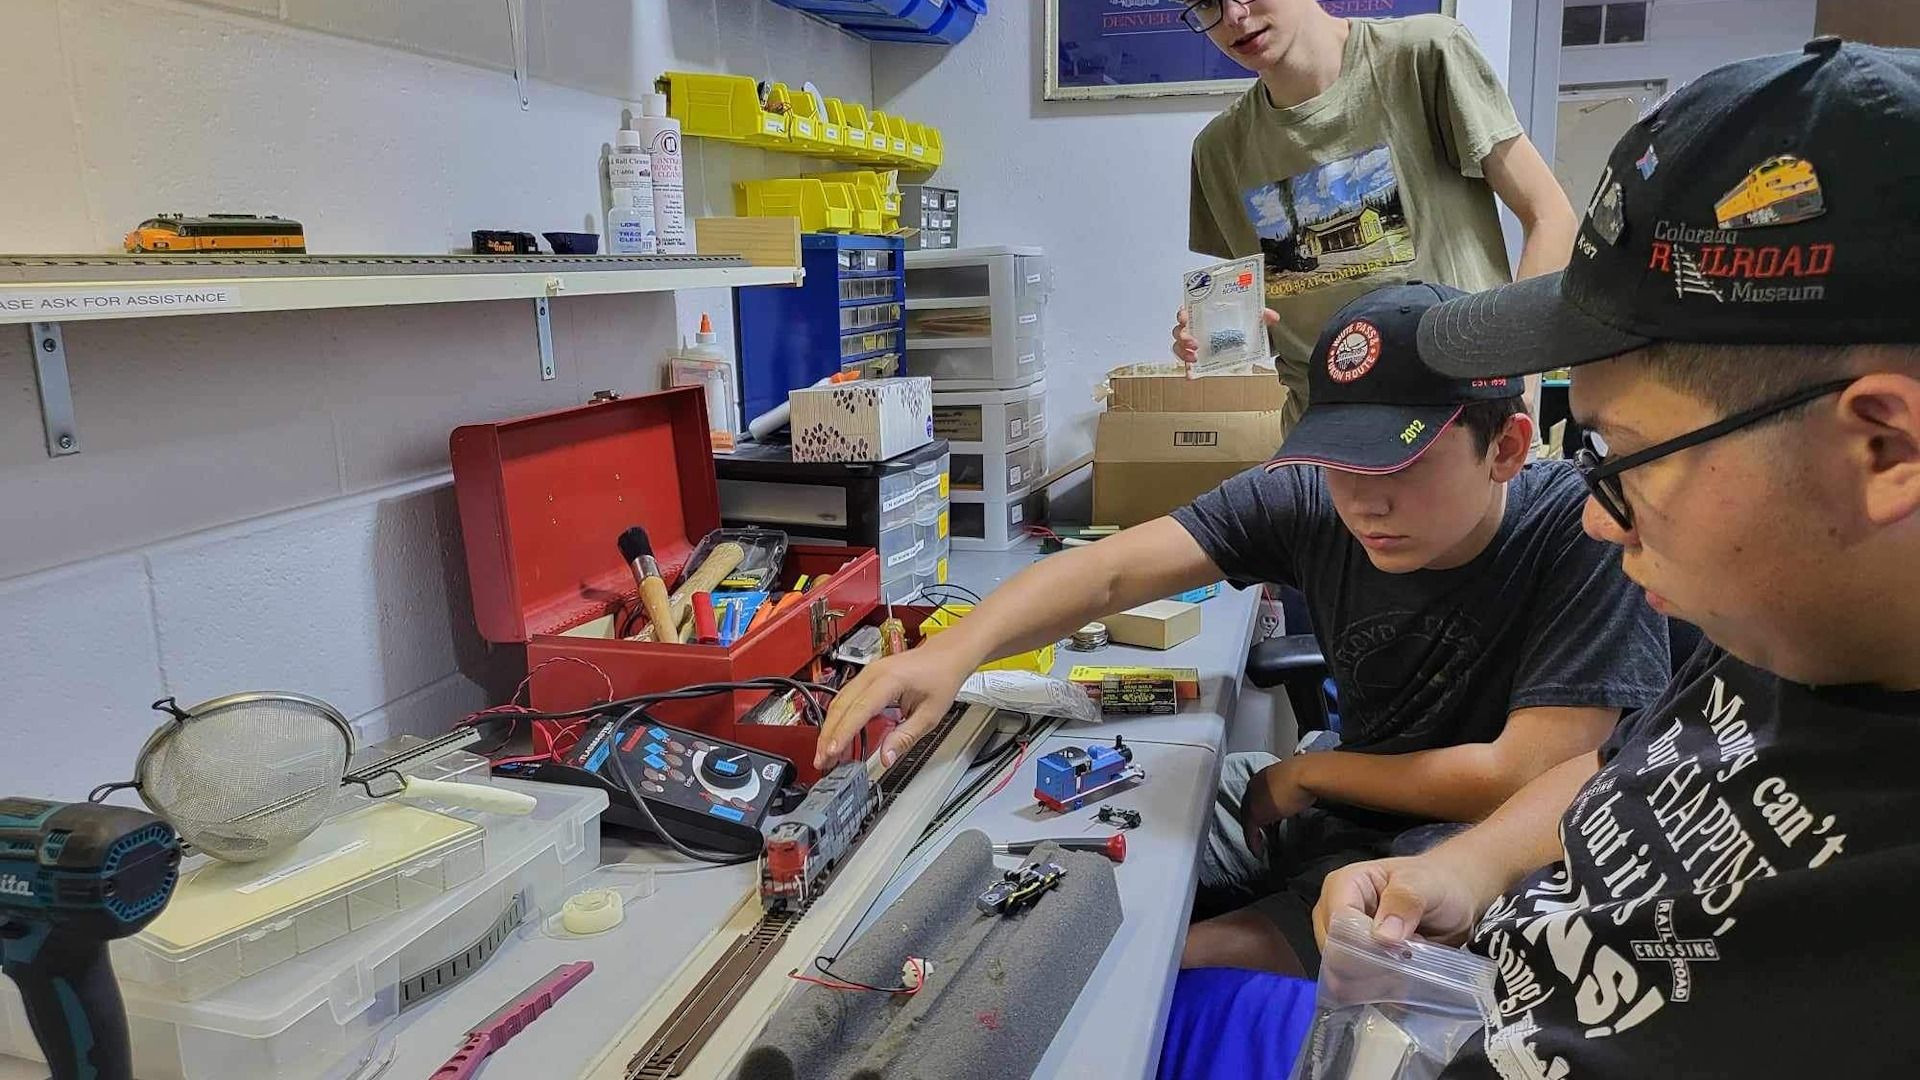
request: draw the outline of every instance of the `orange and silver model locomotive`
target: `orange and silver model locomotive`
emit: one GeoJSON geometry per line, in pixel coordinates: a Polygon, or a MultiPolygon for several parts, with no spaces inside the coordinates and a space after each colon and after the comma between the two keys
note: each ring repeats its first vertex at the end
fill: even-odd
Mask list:
{"type": "Polygon", "coordinates": [[[306,248],[303,227],[299,222],[275,216],[231,214],[212,214],[194,217],[172,214],[149,218],[127,234],[122,244],[129,254],[242,254],[246,253],[305,254],[306,248]]]}

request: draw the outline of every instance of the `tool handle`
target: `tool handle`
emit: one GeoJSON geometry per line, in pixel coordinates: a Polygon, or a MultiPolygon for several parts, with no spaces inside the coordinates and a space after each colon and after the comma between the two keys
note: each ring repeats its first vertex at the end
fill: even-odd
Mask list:
{"type": "Polygon", "coordinates": [[[664,581],[658,577],[649,576],[640,583],[640,598],[644,609],[660,641],[667,643],[679,643],[677,624],[672,618],[670,602],[664,581]]]}
{"type": "Polygon", "coordinates": [[[695,627],[694,640],[700,644],[711,645],[719,643],[719,632],[711,592],[698,592],[693,595],[692,606],[695,627]]]}
{"type": "MultiPolygon", "coordinates": [[[[746,560],[746,549],[738,543],[726,542],[715,546],[704,561],[692,573],[687,575],[668,598],[676,634],[681,625],[688,622],[691,616],[691,599],[694,593],[703,591],[711,592],[746,560]]],[[[664,640],[658,637],[654,625],[650,625],[628,640],[664,640]]]]}
{"type": "MultiPolygon", "coordinates": [[[[125,1011],[104,939],[73,940],[49,933],[44,927],[33,927],[27,934],[47,934],[30,962],[6,961],[3,969],[19,989],[32,1030],[52,1071],[52,1080],[133,1080],[125,1011]]],[[[13,954],[16,942],[8,942],[8,954],[13,954]]]]}
{"type": "Polygon", "coordinates": [[[1027,855],[1043,844],[1051,842],[1063,850],[1089,852],[1103,856],[1116,863],[1124,862],[1127,848],[1125,835],[1121,832],[1107,837],[1067,837],[1015,842],[995,845],[996,852],[1008,855],[1027,855]]]}
{"type": "Polygon", "coordinates": [[[528,794],[489,784],[452,782],[407,777],[400,797],[430,799],[448,804],[508,815],[523,816],[532,813],[537,805],[537,799],[528,794]]]}

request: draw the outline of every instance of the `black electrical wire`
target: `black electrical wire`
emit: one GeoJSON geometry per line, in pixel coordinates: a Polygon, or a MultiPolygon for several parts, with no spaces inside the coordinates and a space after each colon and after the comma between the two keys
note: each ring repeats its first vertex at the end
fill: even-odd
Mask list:
{"type": "Polygon", "coordinates": [[[838,962],[839,956],[830,957],[816,956],[812,962],[816,971],[847,986],[869,991],[895,994],[910,993],[914,988],[909,986],[885,987],[870,985],[841,975],[831,970],[831,965],[838,962]]]}

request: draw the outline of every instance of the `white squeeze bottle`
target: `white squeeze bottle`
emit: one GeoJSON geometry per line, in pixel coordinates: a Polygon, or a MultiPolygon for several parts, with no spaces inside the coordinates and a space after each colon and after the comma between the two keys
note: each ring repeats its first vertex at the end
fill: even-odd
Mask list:
{"type": "Polygon", "coordinates": [[[680,127],[679,122],[667,116],[667,98],[663,93],[646,94],[642,100],[642,114],[638,121],[639,133],[648,154],[651,170],[651,184],[660,252],[664,254],[688,254],[694,251],[687,230],[680,127]]]}
{"type": "Polygon", "coordinates": [[[617,254],[653,254],[659,250],[653,198],[651,160],[646,150],[642,134],[633,128],[622,128],[616,135],[614,146],[608,157],[608,177],[612,205],[607,217],[607,251],[617,254]],[[629,228],[629,235],[624,242],[616,231],[616,216],[629,226],[637,219],[645,224],[637,230],[629,228]]]}
{"type": "Polygon", "coordinates": [[[628,255],[654,254],[658,251],[654,217],[650,208],[644,211],[637,206],[639,192],[644,189],[618,188],[613,190],[613,205],[607,216],[609,254],[628,255]]]}

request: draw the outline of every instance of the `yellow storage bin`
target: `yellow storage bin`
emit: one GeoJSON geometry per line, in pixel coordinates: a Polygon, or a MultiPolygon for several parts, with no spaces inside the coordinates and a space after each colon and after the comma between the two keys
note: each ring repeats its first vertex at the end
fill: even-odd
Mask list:
{"type": "MultiPolygon", "coordinates": [[[[978,671],[1011,670],[1032,671],[1044,675],[1051,672],[1055,659],[1056,645],[1050,644],[1041,648],[998,659],[981,666],[978,671]]],[[[973,609],[971,604],[942,604],[920,624],[919,631],[923,640],[951,626],[973,609]]]]}
{"type": "Polygon", "coordinates": [[[884,231],[884,218],[878,193],[871,188],[863,185],[834,185],[845,186],[850,190],[853,198],[855,223],[853,230],[860,233],[877,234],[884,231]]]}
{"type": "Polygon", "coordinates": [[[828,96],[825,100],[825,115],[824,124],[828,143],[835,148],[835,157],[843,157],[846,144],[846,123],[845,104],[839,99],[828,96]]]}
{"type": "Polygon", "coordinates": [[[896,156],[892,149],[892,130],[893,118],[881,110],[875,109],[870,112],[869,123],[869,160],[889,164],[897,164],[900,156],[904,156],[904,141],[901,155],[896,156]]]}
{"type": "Polygon", "coordinates": [[[870,117],[865,105],[853,102],[843,102],[845,160],[864,161],[870,152],[870,117]]]}
{"type": "MultiPolygon", "coordinates": [[[[802,90],[790,93],[787,98],[790,109],[787,118],[791,151],[819,156],[832,156],[839,144],[829,138],[827,117],[820,100],[802,90]]],[[[785,85],[775,84],[774,91],[787,91],[785,85]]]]}
{"type": "Polygon", "coordinates": [[[854,219],[850,189],[845,185],[832,185],[837,191],[830,195],[827,185],[815,179],[774,179],[742,182],[735,185],[737,214],[752,217],[798,217],[802,232],[851,231],[854,219]]]}
{"type": "Polygon", "coordinates": [[[944,159],[943,137],[940,129],[932,125],[923,125],[925,134],[925,144],[926,148],[925,165],[930,169],[936,168],[943,163],[944,159]]]}
{"type": "Polygon", "coordinates": [[[669,115],[680,121],[683,135],[715,138],[781,149],[788,147],[788,117],[762,109],[754,80],[746,76],[677,72],[666,72],[657,81],[657,87],[668,95],[669,115]]]}
{"type": "Polygon", "coordinates": [[[889,114],[886,118],[886,129],[889,137],[888,150],[892,157],[903,163],[911,163],[913,159],[910,154],[909,148],[907,122],[904,118],[889,114]]]}
{"type": "Polygon", "coordinates": [[[922,169],[931,167],[927,162],[928,148],[928,128],[924,124],[908,121],[906,125],[908,154],[915,168],[922,169]]]}
{"type": "Polygon", "coordinates": [[[833,172],[803,174],[806,178],[817,179],[827,182],[848,183],[854,185],[856,191],[866,190],[872,193],[878,209],[882,215],[898,217],[901,198],[897,180],[898,174],[897,170],[856,169],[833,172]]]}

